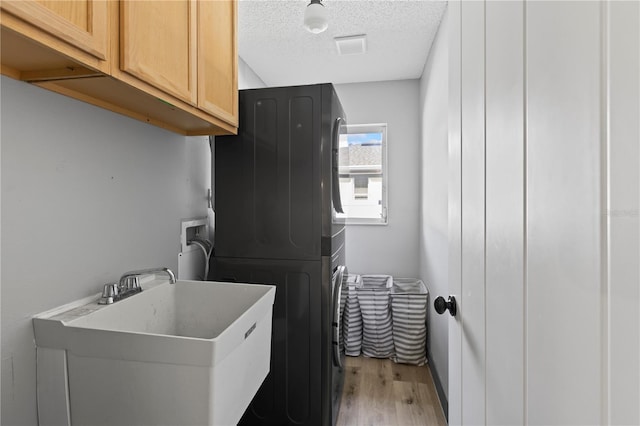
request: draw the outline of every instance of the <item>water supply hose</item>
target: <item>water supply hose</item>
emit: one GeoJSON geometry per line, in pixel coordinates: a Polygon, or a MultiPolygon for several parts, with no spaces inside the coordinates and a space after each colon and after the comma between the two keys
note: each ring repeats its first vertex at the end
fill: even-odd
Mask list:
{"type": "Polygon", "coordinates": [[[211,254],[213,250],[213,244],[208,239],[195,238],[187,242],[187,246],[193,244],[198,246],[202,250],[205,260],[204,274],[202,280],[205,281],[207,280],[209,271],[209,265],[211,254]]]}

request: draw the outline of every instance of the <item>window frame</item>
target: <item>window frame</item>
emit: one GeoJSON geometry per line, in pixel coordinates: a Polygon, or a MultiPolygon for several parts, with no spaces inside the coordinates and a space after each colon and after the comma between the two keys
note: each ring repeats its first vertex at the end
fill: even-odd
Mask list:
{"type": "MultiPolygon", "coordinates": [[[[388,211],[388,157],[387,153],[388,133],[388,123],[368,123],[366,124],[350,124],[344,125],[341,134],[382,133],[381,151],[382,161],[381,167],[382,191],[381,201],[382,205],[380,218],[348,217],[341,217],[337,216],[335,210],[333,213],[333,222],[348,225],[366,225],[385,226],[389,224],[388,211]]],[[[343,194],[340,195],[344,205],[344,201],[343,194]]],[[[343,178],[343,173],[338,174],[343,178]]],[[[353,176],[349,172],[348,176],[353,176]]]]}

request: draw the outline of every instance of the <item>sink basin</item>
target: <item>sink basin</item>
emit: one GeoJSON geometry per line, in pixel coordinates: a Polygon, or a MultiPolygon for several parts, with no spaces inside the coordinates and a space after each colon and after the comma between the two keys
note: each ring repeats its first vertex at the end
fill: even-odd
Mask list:
{"type": "Polygon", "coordinates": [[[159,280],[152,275],[141,279],[143,292],[110,305],[99,305],[96,297],[76,302],[38,315],[33,319],[38,358],[38,410],[41,424],[144,425],[233,425],[237,423],[269,371],[270,359],[272,315],[275,287],[271,286],[216,282],[178,281],[174,284],[159,280]]]}

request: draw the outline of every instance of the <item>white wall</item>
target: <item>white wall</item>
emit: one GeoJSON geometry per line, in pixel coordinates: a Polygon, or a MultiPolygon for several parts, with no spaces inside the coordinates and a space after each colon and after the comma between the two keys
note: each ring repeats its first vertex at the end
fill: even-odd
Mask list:
{"type": "Polygon", "coordinates": [[[387,123],[388,187],[388,225],[348,225],[347,234],[347,260],[350,273],[388,274],[400,277],[418,277],[419,217],[419,196],[420,164],[419,151],[420,147],[419,80],[346,84],[335,86],[349,124],[387,123]]]}
{"type": "MultiPolygon", "coordinates": [[[[448,14],[445,12],[422,75],[420,83],[421,148],[420,209],[419,274],[429,289],[431,306],[434,299],[439,296],[447,297],[449,293],[448,284],[448,54],[448,14]]],[[[431,307],[427,310],[428,316],[428,348],[432,372],[435,379],[441,384],[445,397],[448,391],[448,315],[438,315],[431,307]]]]}
{"type": "Polygon", "coordinates": [[[264,82],[244,60],[240,57],[238,57],[238,90],[265,87],[266,85],[264,82]]]}
{"type": "Polygon", "coordinates": [[[210,157],[207,137],[187,138],[6,77],[1,77],[2,201],[2,295],[2,425],[37,425],[36,398],[36,366],[31,315],[98,292],[104,283],[116,280],[126,270],[163,265],[176,270],[179,247],[180,219],[206,215],[206,193],[210,177],[210,157]]]}

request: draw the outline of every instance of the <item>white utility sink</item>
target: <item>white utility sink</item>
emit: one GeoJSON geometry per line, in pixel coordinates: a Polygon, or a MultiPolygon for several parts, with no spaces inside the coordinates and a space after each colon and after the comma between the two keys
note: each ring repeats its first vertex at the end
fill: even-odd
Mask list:
{"type": "Polygon", "coordinates": [[[152,275],[140,281],[145,291],[110,305],[99,305],[96,299],[79,301],[36,316],[33,320],[38,357],[38,407],[40,424],[112,425],[236,425],[269,371],[273,304],[275,295],[275,286],[216,282],[178,281],[174,284],[158,280],[152,275]]]}

